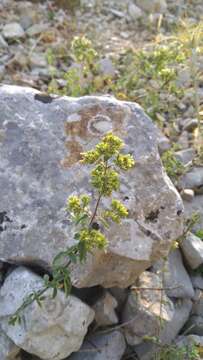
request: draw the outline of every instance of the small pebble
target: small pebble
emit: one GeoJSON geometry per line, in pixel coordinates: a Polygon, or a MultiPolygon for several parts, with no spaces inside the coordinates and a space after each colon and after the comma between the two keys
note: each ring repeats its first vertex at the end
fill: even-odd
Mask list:
{"type": "Polygon", "coordinates": [[[191,189],[183,189],[181,192],[181,196],[183,200],[190,202],[192,202],[192,201],[194,197],[194,191],[191,189]]]}

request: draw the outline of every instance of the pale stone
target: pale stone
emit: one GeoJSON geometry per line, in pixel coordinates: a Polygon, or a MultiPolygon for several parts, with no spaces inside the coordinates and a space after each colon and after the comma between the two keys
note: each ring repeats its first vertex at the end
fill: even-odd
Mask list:
{"type": "Polygon", "coordinates": [[[17,23],[13,22],[15,23],[10,23],[6,24],[3,28],[3,36],[7,39],[9,40],[16,39],[24,37],[25,34],[23,29],[19,23],[17,23]]]}
{"type": "Polygon", "coordinates": [[[190,202],[194,199],[194,191],[191,189],[183,189],[181,192],[181,196],[183,200],[190,202]]]}
{"type": "Polygon", "coordinates": [[[197,268],[202,264],[203,264],[203,241],[198,237],[191,233],[188,233],[186,236],[180,244],[181,248],[187,262],[192,269],[196,269],[197,268]]]}
{"type": "Polygon", "coordinates": [[[122,320],[126,325],[124,328],[124,333],[126,337],[127,341],[130,345],[136,345],[142,342],[143,338],[146,336],[155,336],[159,333],[160,327],[160,321],[162,321],[165,327],[167,322],[170,322],[174,313],[174,308],[173,304],[167,296],[166,296],[164,291],[161,290],[163,286],[160,278],[158,275],[148,272],[144,272],[140,277],[136,285],[132,287],[131,291],[123,311],[122,320]],[[162,291],[162,306],[160,306],[161,294],[162,291]]]}
{"type": "Polygon", "coordinates": [[[90,307],[74,296],[70,295],[67,298],[64,293],[59,290],[56,297],[53,299],[51,289],[44,293],[44,299],[41,307],[35,302],[30,305],[23,310],[21,316],[21,322],[14,325],[9,325],[8,320],[22,304],[23,300],[32,292],[43,288],[43,280],[37,275],[23,267],[19,267],[12,272],[6,279],[0,290],[0,322],[3,329],[6,334],[15,344],[29,353],[33,354],[44,360],[62,360],[73,352],[78,350],[81,346],[89,325],[93,320],[94,316],[94,312],[90,307]]]}

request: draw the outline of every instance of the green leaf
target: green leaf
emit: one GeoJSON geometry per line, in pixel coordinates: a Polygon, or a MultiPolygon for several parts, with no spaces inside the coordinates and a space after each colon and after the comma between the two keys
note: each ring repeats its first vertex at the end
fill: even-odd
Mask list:
{"type": "Polygon", "coordinates": [[[53,267],[57,267],[61,265],[61,261],[62,262],[64,261],[66,256],[67,256],[67,252],[65,251],[61,251],[63,252],[58,253],[55,257],[53,261],[53,267]]]}
{"type": "Polygon", "coordinates": [[[83,215],[79,217],[75,222],[76,226],[77,225],[87,219],[88,219],[88,215],[86,214],[81,214],[83,215]]]}
{"type": "Polygon", "coordinates": [[[54,299],[57,295],[57,288],[53,288],[52,298],[54,299]]]}

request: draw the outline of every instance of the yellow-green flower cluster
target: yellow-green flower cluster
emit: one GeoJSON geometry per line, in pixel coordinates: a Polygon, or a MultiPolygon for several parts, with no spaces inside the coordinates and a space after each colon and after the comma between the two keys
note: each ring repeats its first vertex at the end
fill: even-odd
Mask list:
{"type": "Polygon", "coordinates": [[[80,196],[73,195],[68,198],[67,205],[67,210],[75,216],[79,215],[82,211],[83,213],[85,209],[86,209],[90,202],[90,198],[88,195],[84,194],[80,196]]]}
{"type": "Polygon", "coordinates": [[[126,207],[119,201],[115,199],[113,199],[111,205],[111,209],[104,212],[104,218],[108,219],[108,218],[117,223],[120,223],[122,218],[124,218],[128,216],[128,211],[126,207]]]}
{"type": "Polygon", "coordinates": [[[71,46],[71,48],[74,54],[76,61],[81,62],[86,62],[89,64],[93,63],[97,56],[97,52],[93,49],[91,41],[89,40],[84,36],[81,37],[77,36],[73,39],[71,46]]]}
{"type": "Polygon", "coordinates": [[[114,170],[110,168],[106,168],[104,163],[101,163],[96,166],[96,168],[92,170],[91,175],[91,182],[94,187],[98,190],[98,192],[104,196],[110,196],[112,192],[112,191],[116,191],[119,189],[120,185],[119,177],[118,173],[114,170]]]}
{"type": "Polygon", "coordinates": [[[121,169],[125,171],[126,171],[133,167],[135,164],[134,157],[133,159],[132,155],[128,154],[127,155],[119,154],[116,159],[115,162],[116,165],[121,169]]]}
{"type": "Polygon", "coordinates": [[[82,158],[81,162],[85,164],[94,164],[100,157],[100,153],[98,151],[94,150],[91,150],[84,153],[81,153],[82,158]]]}
{"type": "Polygon", "coordinates": [[[103,249],[107,246],[107,240],[105,236],[98,230],[97,230],[90,228],[85,228],[81,230],[79,234],[79,241],[84,243],[87,252],[91,252],[94,248],[103,249]]]}
{"type": "Polygon", "coordinates": [[[106,161],[113,157],[113,156],[117,155],[124,145],[123,141],[118,137],[112,134],[113,133],[107,133],[109,134],[105,135],[100,143],[96,145],[96,148],[81,154],[82,156],[82,162],[86,164],[92,164],[96,162],[101,158],[102,158],[106,161]]]}
{"type": "Polygon", "coordinates": [[[124,145],[123,141],[118,137],[112,134],[113,133],[108,133],[102,140],[99,144],[96,145],[96,150],[100,155],[101,156],[103,155],[105,160],[107,160],[114,156],[115,155],[121,150],[124,145]]]}

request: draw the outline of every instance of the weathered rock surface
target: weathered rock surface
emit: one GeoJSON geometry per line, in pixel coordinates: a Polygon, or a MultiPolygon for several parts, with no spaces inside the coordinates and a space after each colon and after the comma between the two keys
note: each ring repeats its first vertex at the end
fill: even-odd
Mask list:
{"type": "Polygon", "coordinates": [[[193,298],[194,294],[194,291],[191,280],[183,264],[182,257],[179,249],[175,249],[177,250],[171,251],[166,261],[161,260],[153,266],[154,271],[160,274],[162,273],[163,283],[163,287],[166,288],[166,292],[169,297],[180,298],[193,298]]]}
{"type": "Polygon", "coordinates": [[[122,357],[125,351],[126,346],[124,337],[120,331],[115,331],[108,333],[104,334],[100,334],[89,337],[84,343],[82,347],[79,352],[74,354],[70,356],[67,360],[121,360],[122,357]]]}
{"type": "Polygon", "coordinates": [[[89,256],[85,265],[78,266],[72,270],[72,279],[76,287],[92,286],[98,284],[108,287],[126,287],[134,282],[135,278],[155,261],[168,253],[171,242],[182,234],[182,200],[162,168],[156,145],[156,127],[137,104],[118,101],[111,97],[90,97],[78,98],[56,97],[40,94],[37,90],[12,86],[1,86],[0,91],[0,185],[1,193],[0,212],[1,216],[0,251],[0,259],[11,262],[34,263],[49,267],[55,254],[73,243],[71,234],[73,230],[65,211],[66,198],[71,194],[77,192],[88,192],[94,197],[89,181],[89,170],[78,163],[81,151],[85,151],[93,147],[107,131],[112,131],[123,138],[127,146],[127,151],[131,152],[136,160],[136,167],[122,178],[120,198],[125,201],[130,213],[129,218],[120,226],[112,226],[108,233],[109,245],[107,253],[101,252],[89,256]]]}
{"type": "Polygon", "coordinates": [[[181,243],[181,248],[187,262],[192,269],[196,269],[198,267],[202,264],[203,264],[203,241],[198,237],[191,233],[188,233],[184,240],[181,243]]]}
{"type": "Polygon", "coordinates": [[[167,297],[163,291],[161,295],[160,289],[162,288],[161,280],[159,276],[155,274],[148,272],[144,272],[140,277],[138,283],[138,291],[132,289],[124,309],[122,318],[124,323],[127,322],[127,324],[124,328],[124,333],[126,337],[127,342],[131,345],[136,345],[142,342],[145,336],[157,336],[160,331],[160,319],[164,322],[164,326],[169,322],[170,322],[174,314],[174,307],[172,302],[167,297]],[[162,306],[160,306],[160,302],[162,299],[162,306]]]}
{"type": "Polygon", "coordinates": [[[14,326],[8,324],[8,319],[18,308],[22,303],[23,299],[33,291],[43,287],[43,282],[41,278],[30,271],[23,267],[19,267],[8,276],[0,290],[0,322],[3,329],[7,336],[18,346],[28,352],[37,356],[41,359],[50,360],[58,360],[63,359],[73,352],[78,350],[81,346],[89,324],[93,321],[94,315],[94,311],[76,297],[72,296],[66,297],[62,291],[58,291],[57,296],[53,299],[49,290],[45,295],[45,299],[42,303],[42,307],[39,307],[36,302],[23,309],[21,323],[14,326]]]}
{"type": "Polygon", "coordinates": [[[0,328],[0,359],[3,360],[14,360],[17,354],[19,353],[20,349],[20,348],[15,345],[0,328]]]}

